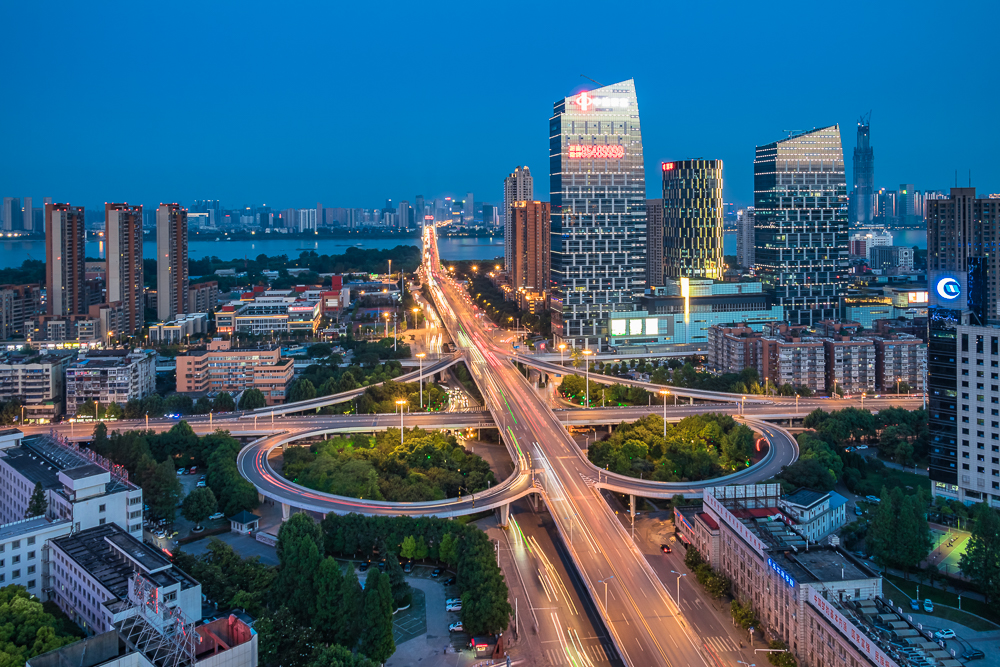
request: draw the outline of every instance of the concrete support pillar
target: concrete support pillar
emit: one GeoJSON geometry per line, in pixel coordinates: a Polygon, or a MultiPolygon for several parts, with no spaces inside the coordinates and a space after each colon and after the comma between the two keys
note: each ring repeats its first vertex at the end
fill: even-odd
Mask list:
{"type": "Polygon", "coordinates": [[[258,501],[261,505],[265,502],[265,498],[263,494],[259,492],[257,493],[258,497],[258,501]]]}
{"type": "Polygon", "coordinates": [[[539,511],[539,494],[534,493],[530,495],[530,497],[533,511],[539,511]]]}
{"type": "Polygon", "coordinates": [[[630,500],[630,515],[634,521],[634,519],[636,512],[636,503],[635,494],[629,496],[630,500]]]}
{"type": "Polygon", "coordinates": [[[693,397],[689,397],[690,405],[694,405],[694,397],[692,396],[693,397]]]}
{"type": "Polygon", "coordinates": [[[510,504],[504,504],[497,508],[499,516],[499,522],[502,527],[507,527],[509,521],[510,509],[510,504]]]}
{"type": "Polygon", "coordinates": [[[290,517],[290,513],[291,507],[288,503],[282,503],[282,520],[283,522],[287,521],[290,517]]]}

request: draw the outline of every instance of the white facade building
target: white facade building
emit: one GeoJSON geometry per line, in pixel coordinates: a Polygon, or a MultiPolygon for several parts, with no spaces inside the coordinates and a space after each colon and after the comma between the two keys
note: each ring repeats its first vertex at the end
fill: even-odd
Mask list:
{"type": "Polygon", "coordinates": [[[831,533],[841,528],[847,521],[846,507],[847,499],[835,492],[826,493],[803,488],[781,498],[777,505],[796,521],[794,531],[814,542],[817,542],[831,533]]]}
{"type": "Polygon", "coordinates": [[[123,406],[131,399],[141,399],[155,391],[155,351],[138,349],[133,351],[123,350],[92,350],[70,365],[66,372],[66,414],[75,415],[79,406],[89,400],[106,404],[113,402],[123,406]]]}
{"type": "Polygon", "coordinates": [[[754,265],[754,217],[755,211],[754,207],[749,207],[737,212],[737,260],[740,266],[747,269],[752,269],[754,265]]]}

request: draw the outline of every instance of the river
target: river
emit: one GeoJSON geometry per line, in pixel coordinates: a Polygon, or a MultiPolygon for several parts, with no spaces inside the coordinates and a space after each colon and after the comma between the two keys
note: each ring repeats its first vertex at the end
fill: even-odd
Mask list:
{"type": "MultiPolygon", "coordinates": [[[[329,239],[319,240],[267,238],[262,240],[218,241],[194,241],[189,244],[189,257],[197,259],[213,255],[225,260],[257,256],[261,254],[274,255],[284,254],[296,258],[302,251],[313,250],[320,254],[343,254],[348,247],[357,246],[373,249],[390,249],[400,245],[418,245],[418,238],[390,239],[364,239],[360,243],[351,239],[329,239]]],[[[504,254],[503,237],[441,237],[438,242],[441,258],[449,260],[491,260],[504,254]]],[[[17,267],[27,258],[45,260],[45,242],[41,240],[0,240],[0,268],[17,267]]],[[[898,230],[892,232],[895,245],[926,247],[926,230],[898,230]]],[[[736,255],[736,232],[724,232],[724,254],[736,255]]],[[[88,257],[104,257],[103,241],[87,242],[86,253],[88,257]]],[[[148,240],[144,244],[144,256],[151,259],[156,257],[155,242],[148,240]]]]}

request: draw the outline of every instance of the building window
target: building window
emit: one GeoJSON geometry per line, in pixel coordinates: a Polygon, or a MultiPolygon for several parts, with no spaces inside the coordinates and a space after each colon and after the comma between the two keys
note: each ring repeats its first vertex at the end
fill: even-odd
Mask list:
{"type": "Polygon", "coordinates": [[[11,544],[12,549],[16,549],[20,548],[20,540],[13,540],[11,544]]]}
{"type": "Polygon", "coordinates": [[[12,571],[12,579],[16,579],[20,578],[22,572],[18,569],[12,571]]]}
{"type": "Polygon", "coordinates": [[[101,504],[100,506],[99,504],[99,511],[100,513],[104,513],[106,510],[106,506],[105,504],[101,504]]]}
{"type": "Polygon", "coordinates": [[[12,558],[12,564],[18,564],[20,561],[20,555],[14,555],[12,558]]]}
{"type": "Polygon", "coordinates": [[[35,544],[35,539],[37,539],[33,536],[27,538],[27,546],[31,546],[35,544]]]}
{"type": "Polygon", "coordinates": [[[99,525],[104,525],[106,524],[106,520],[105,518],[101,518],[99,521],[99,525]]]}
{"type": "Polygon", "coordinates": [[[27,555],[28,560],[33,560],[36,556],[36,552],[34,551],[29,551],[27,555]]]}
{"type": "Polygon", "coordinates": [[[36,584],[36,580],[29,580],[27,586],[28,589],[34,588],[36,584]]]}
{"type": "Polygon", "coordinates": [[[35,573],[35,567],[37,566],[32,565],[27,568],[27,573],[30,575],[35,573]]]}

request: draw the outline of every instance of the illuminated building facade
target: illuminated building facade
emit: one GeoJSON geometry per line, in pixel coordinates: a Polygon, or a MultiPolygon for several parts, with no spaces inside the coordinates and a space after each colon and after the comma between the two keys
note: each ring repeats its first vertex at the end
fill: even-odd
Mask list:
{"type": "Polygon", "coordinates": [[[609,344],[608,319],[638,309],[637,301],[646,286],[646,188],[639,114],[634,82],[629,80],[557,100],[550,122],[550,152],[552,327],[554,343],[596,349],[609,344]]]}
{"type": "Polygon", "coordinates": [[[49,203],[45,205],[46,225],[46,313],[51,316],[63,316],[84,315],[88,313],[85,279],[85,236],[83,207],[74,207],[67,204],[49,203]]]}
{"type": "Polygon", "coordinates": [[[647,287],[660,286],[664,285],[664,251],[663,236],[664,230],[663,205],[663,199],[646,199],[647,221],[646,279],[647,287]]]}
{"type": "Polygon", "coordinates": [[[188,313],[189,280],[188,265],[188,236],[187,211],[176,204],[161,204],[157,211],[157,315],[160,321],[170,321],[180,314],[188,313]]]}
{"type": "Polygon", "coordinates": [[[863,117],[858,121],[857,141],[853,156],[854,178],[854,188],[852,194],[852,200],[854,215],[853,221],[860,226],[869,226],[873,223],[875,215],[874,166],[874,154],[870,144],[870,112],[867,117],[863,117]]]}
{"type": "Polygon", "coordinates": [[[765,287],[783,307],[792,324],[812,324],[821,320],[836,318],[840,296],[846,292],[849,266],[847,199],[843,154],[839,126],[835,125],[801,133],[757,148],[754,164],[754,259],[758,275],[765,287]]]}
{"type": "Polygon", "coordinates": [[[677,279],[682,277],[721,280],[725,271],[723,257],[723,239],[722,160],[694,159],[662,163],[663,193],[663,269],[666,278],[677,279]]]}
{"type": "Polygon", "coordinates": [[[131,334],[141,331],[144,325],[144,299],[142,206],[131,206],[125,204],[105,203],[106,218],[107,256],[107,299],[108,303],[121,302],[125,314],[123,332],[131,334]]]}
{"type": "Polygon", "coordinates": [[[550,208],[549,202],[530,201],[517,201],[508,210],[513,216],[512,230],[514,234],[513,245],[514,250],[513,263],[508,271],[513,290],[539,297],[548,290],[550,265],[549,260],[550,208]]]}
{"type": "Polygon", "coordinates": [[[533,200],[533,181],[529,170],[527,166],[517,168],[504,180],[504,209],[505,267],[508,272],[513,270],[515,253],[514,242],[516,235],[514,227],[514,213],[512,209],[515,202],[533,200]]]}

